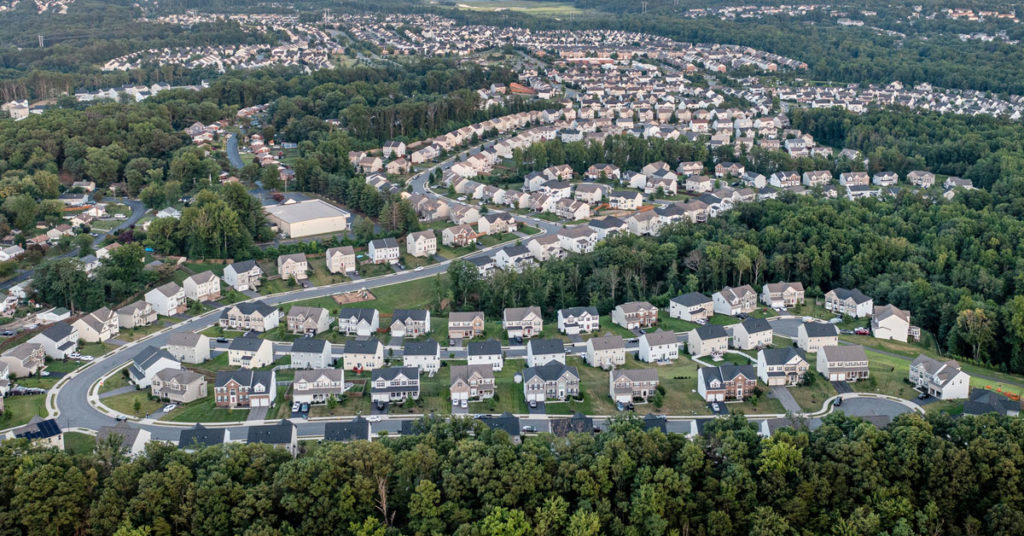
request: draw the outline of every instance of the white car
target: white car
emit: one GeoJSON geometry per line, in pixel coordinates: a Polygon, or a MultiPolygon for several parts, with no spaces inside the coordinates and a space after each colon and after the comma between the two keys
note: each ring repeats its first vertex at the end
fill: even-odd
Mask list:
{"type": "Polygon", "coordinates": [[[414,269],[414,271],[421,271],[425,268],[423,266],[419,266],[414,269]]]}
{"type": "Polygon", "coordinates": [[[176,404],[172,403],[164,406],[162,410],[165,414],[173,410],[177,407],[176,404]]]}
{"type": "Polygon", "coordinates": [[[94,356],[88,355],[83,355],[79,356],[79,359],[86,362],[91,361],[95,359],[94,356]]]}
{"type": "Polygon", "coordinates": [[[370,422],[381,422],[383,419],[383,417],[379,415],[372,415],[367,417],[367,421],[370,422]]]}
{"type": "Polygon", "coordinates": [[[803,322],[814,322],[817,320],[813,317],[809,316],[804,316],[802,319],[803,322]]]}
{"type": "Polygon", "coordinates": [[[292,413],[296,413],[299,411],[300,407],[300,403],[298,402],[294,402],[292,406],[292,413]]]}

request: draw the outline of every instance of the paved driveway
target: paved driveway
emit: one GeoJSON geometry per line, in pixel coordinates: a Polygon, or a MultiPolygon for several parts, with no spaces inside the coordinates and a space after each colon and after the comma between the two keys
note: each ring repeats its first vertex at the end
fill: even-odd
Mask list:
{"type": "Polygon", "coordinates": [[[247,421],[261,421],[266,419],[267,414],[269,410],[269,407],[257,407],[255,408],[251,408],[248,416],[247,421]]]}
{"type": "Polygon", "coordinates": [[[546,414],[545,410],[545,406],[544,402],[537,402],[536,407],[529,407],[529,415],[544,415],[546,414]]]}
{"type": "Polygon", "coordinates": [[[855,392],[850,386],[848,382],[842,381],[834,381],[830,382],[836,390],[838,394],[846,394],[855,392]]]}
{"type": "Polygon", "coordinates": [[[786,386],[772,386],[770,396],[779,400],[787,412],[796,413],[802,412],[801,408],[786,386]]]}
{"type": "Polygon", "coordinates": [[[846,398],[840,407],[833,409],[836,411],[840,411],[848,415],[860,417],[872,417],[883,416],[891,419],[901,414],[911,412],[910,408],[898,402],[877,398],[846,398]]]}

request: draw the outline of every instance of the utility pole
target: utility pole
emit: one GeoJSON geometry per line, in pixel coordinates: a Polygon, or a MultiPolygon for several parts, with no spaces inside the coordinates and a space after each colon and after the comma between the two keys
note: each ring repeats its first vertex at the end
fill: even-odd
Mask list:
{"type": "Polygon", "coordinates": [[[39,48],[44,48],[44,36],[41,34],[38,35],[39,48]]]}
{"type": "Polygon", "coordinates": [[[646,14],[648,5],[648,1],[643,1],[641,2],[642,6],[642,14],[646,14]]]}

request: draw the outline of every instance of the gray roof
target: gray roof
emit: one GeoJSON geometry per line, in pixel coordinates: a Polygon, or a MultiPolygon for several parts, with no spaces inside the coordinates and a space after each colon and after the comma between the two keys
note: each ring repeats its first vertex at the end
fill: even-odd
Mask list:
{"type": "Polygon", "coordinates": [[[627,377],[631,382],[644,381],[658,381],[658,374],[657,369],[651,368],[645,369],[616,369],[611,372],[613,381],[621,377],[627,377]]]}
{"type": "Polygon", "coordinates": [[[701,293],[697,292],[690,292],[673,298],[671,301],[686,307],[689,307],[712,303],[712,299],[701,293]]]}
{"type": "Polygon", "coordinates": [[[867,356],[862,346],[825,346],[821,348],[824,351],[826,360],[833,363],[842,362],[847,362],[868,361],[867,356]]]}
{"type": "Polygon", "coordinates": [[[558,354],[565,354],[565,346],[563,341],[559,339],[531,339],[528,344],[530,350],[535,355],[558,354]]]}
{"type": "Polygon", "coordinates": [[[505,432],[510,436],[514,438],[520,436],[520,423],[519,418],[508,412],[506,412],[498,416],[484,415],[477,418],[493,430],[501,430],[505,432]]]}
{"type": "Polygon", "coordinates": [[[42,335],[53,341],[59,341],[69,336],[73,330],[71,325],[65,322],[58,322],[53,324],[41,332],[42,335]]]}
{"type": "Polygon", "coordinates": [[[427,311],[424,309],[397,309],[393,312],[392,319],[392,323],[399,321],[405,323],[410,320],[418,322],[425,322],[427,317],[427,311]]]}
{"type": "Polygon", "coordinates": [[[745,331],[749,334],[772,331],[772,328],[766,319],[760,318],[750,317],[741,322],[742,325],[745,331]]]}
{"type": "Polygon", "coordinates": [[[467,351],[469,356],[480,356],[501,355],[502,352],[501,345],[497,340],[489,339],[489,340],[477,342],[470,342],[467,346],[467,351]]]}
{"type": "Polygon", "coordinates": [[[273,371],[265,370],[264,371],[244,369],[239,370],[217,371],[215,378],[215,387],[220,387],[226,384],[229,380],[234,380],[241,385],[251,387],[254,385],[261,384],[268,386],[268,389],[273,388],[272,384],[274,376],[273,371]]]}
{"type": "Polygon", "coordinates": [[[851,290],[843,288],[837,288],[832,290],[836,295],[838,299],[843,300],[852,299],[856,304],[864,303],[872,299],[864,294],[856,288],[851,290]]]}
{"type": "Polygon", "coordinates": [[[377,339],[373,337],[365,340],[351,340],[345,342],[344,349],[344,354],[374,354],[383,344],[377,339]]]}
{"type": "Polygon", "coordinates": [[[984,389],[973,389],[970,394],[968,400],[964,405],[964,414],[979,415],[990,413],[997,413],[1002,415],[1006,415],[1010,412],[1019,412],[1021,407],[1020,402],[1014,401],[999,393],[984,389]]]}
{"type": "Polygon", "coordinates": [[[504,247],[501,251],[504,251],[507,256],[511,257],[522,256],[526,255],[527,256],[531,255],[528,248],[523,245],[513,245],[504,247]]]}
{"type": "Polygon", "coordinates": [[[399,247],[398,243],[395,238],[389,237],[388,238],[378,239],[373,240],[369,243],[376,249],[393,248],[397,248],[399,247]]]}
{"type": "Polygon", "coordinates": [[[417,367],[385,367],[387,368],[376,369],[372,371],[372,382],[382,378],[387,381],[391,381],[401,374],[408,378],[418,378],[419,370],[417,367]]]}
{"type": "Polygon", "coordinates": [[[806,361],[805,353],[801,350],[791,346],[782,348],[767,348],[762,350],[766,364],[770,366],[774,366],[783,365],[789,362],[794,356],[798,356],[802,359],[806,361]]]}
{"type": "Polygon", "coordinates": [[[344,319],[348,320],[354,318],[356,322],[361,321],[365,321],[370,324],[377,313],[376,309],[368,308],[344,308],[339,311],[339,319],[344,319]]]}
{"type": "Polygon", "coordinates": [[[721,381],[726,382],[734,380],[737,376],[742,375],[748,379],[756,379],[757,375],[753,366],[747,365],[738,366],[736,365],[723,365],[716,367],[704,367],[700,368],[700,372],[703,378],[706,387],[710,388],[712,380],[717,379],[721,381]]]}
{"type": "Polygon", "coordinates": [[[251,271],[257,265],[256,261],[252,260],[248,260],[244,261],[236,262],[228,266],[235,272],[238,273],[243,273],[251,271]]]}
{"type": "Polygon", "coordinates": [[[119,436],[121,441],[120,443],[123,448],[128,448],[132,446],[136,440],[141,429],[137,427],[129,425],[124,422],[120,422],[113,426],[104,426],[99,429],[96,438],[96,443],[99,444],[111,436],[119,436]]]}
{"type": "Polygon", "coordinates": [[[403,355],[407,356],[414,355],[437,355],[439,351],[439,344],[434,340],[428,340],[424,341],[404,341],[403,355]]]}
{"type": "Polygon", "coordinates": [[[666,330],[658,329],[657,331],[645,333],[642,338],[646,339],[649,346],[657,346],[669,344],[678,344],[678,338],[675,332],[666,330]]]}
{"type": "Polygon", "coordinates": [[[524,369],[523,374],[523,378],[524,382],[528,381],[535,376],[544,381],[557,381],[563,374],[567,372],[579,379],[579,373],[575,366],[567,366],[555,361],[543,365],[524,369]]]}
{"type": "Polygon", "coordinates": [[[618,229],[625,225],[624,221],[618,218],[611,216],[603,218],[589,221],[587,225],[593,228],[602,229],[618,229]]]}
{"type": "Polygon", "coordinates": [[[265,339],[261,339],[257,337],[247,336],[243,336],[234,338],[229,345],[228,349],[246,352],[254,352],[259,350],[264,343],[269,343],[265,339]]]}
{"type": "Polygon", "coordinates": [[[358,416],[351,421],[345,422],[330,422],[325,425],[324,436],[324,441],[345,441],[366,440],[370,440],[370,423],[363,416],[358,416]]]}
{"type": "Polygon", "coordinates": [[[282,420],[280,423],[268,425],[252,426],[248,426],[247,443],[258,443],[278,445],[287,444],[291,443],[292,436],[295,430],[295,425],[287,420],[282,420]]]}
{"type": "MultiPolygon", "coordinates": [[[[597,351],[625,348],[625,343],[622,336],[613,334],[607,334],[603,336],[591,338],[588,342],[597,351]]],[[[556,341],[560,343],[562,341],[556,341]]],[[[535,348],[535,353],[537,353],[535,348]]]]}
{"type": "Polygon", "coordinates": [[[174,361],[174,357],[166,350],[152,346],[147,346],[138,353],[133,359],[133,366],[129,369],[133,378],[140,379],[144,377],[144,372],[155,364],[159,359],[164,358],[174,361]]]}
{"type": "MultiPolygon", "coordinates": [[[[243,302],[235,304],[235,306],[243,315],[250,315],[256,312],[260,313],[263,316],[267,316],[275,311],[276,307],[269,305],[262,301],[257,301],[253,302],[243,302]]],[[[227,317],[228,312],[231,308],[229,307],[224,310],[222,317],[227,317]]]]}
{"type": "Polygon", "coordinates": [[[294,353],[311,353],[320,354],[327,348],[329,348],[327,341],[310,337],[303,337],[296,340],[292,343],[291,351],[294,353]]]}
{"type": "Polygon", "coordinates": [[[580,316],[585,313],[588,313],[593,316],[598,316],[598,311],[595,307],[580,306],[582,307],[572,307],[563,309],[559,311],[559,312],[562,317],[576,317],[580,316]]]}
{"type": "Polygon", "coordinates": [[[707,324],[696,328],[695,328],[698,336],[702,341],[729,337],[723,326],[715,324],[707,324]]]}
{"type": "Polygon", "coordinates": [[[178,445],[179,448],[204,447],[223,444],[226,436],[226,428],[208,428],[198,423],[194,428],[183,430],[180,435],[178,445]]]}
{"type": "Polygon", "coordinates": [[[167,344],[170,346],[183,346],[194,347],[198,345],[204,336],[203,334],[195,332],[186,331],[184,332],[177,332],[169,334],[167,344]]]}
{"type": "Polygon", "coordinates": [[[826,323],[816,322],[804,322],[802,325],[808,337],[812,338],[823,337],[833,337],[838,336],[838,330],[835,325],[826,323]]]}

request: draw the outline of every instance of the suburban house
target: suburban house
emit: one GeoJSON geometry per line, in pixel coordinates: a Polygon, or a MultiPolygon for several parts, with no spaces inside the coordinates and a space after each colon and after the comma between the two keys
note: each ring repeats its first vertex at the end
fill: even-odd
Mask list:
{"type": "Polygon", "coordinates": [[[828,346],[837,346],[839,332],[835,325],[821,322],[804,322],[798,328],[797,346],[809,355],[816,354],[821,347],[828,346]]]}
{"type": "Polygon", "coordinates": [[[111,438],[116,437],[121,449],[124,449],[129,457],[135,458],[144,452],[146,444],[151,440],[151,434],[148,430],[130,425],[125,422],[119,422],[113,426],[101,426],[96,436],[96,440],[97,444],[103,444],[111,438]]]}
{"type": "Polygon", "coordinates": [[[709,355],[723,355],[728,348],[728,342],[729,338],[728,334],[722,326],[714,324],[707,324],[691,330],[688,334],[687,346],[690,354],[694,357],[699,357],[709,355]]]}
{"type": "Polygon", "coordinates": [[[756,387],[757,376],[753,366],[745,365],[741,366],[731,365],[725,365],[716,367],[702,367],[698,369],[698,392],[705,401],[712,402],[723,402],[727,400],[742,400],[751,395],[756,387]]]}
{"type": "Polygon", "coordinates": [[[758,351],[757,358],[757,377],[769,386],[799,385],[803,380],[809,366],[803,351],[790,346],[782,348],[766,348],[758,351]]]}
{"type": "Polygon", "coordinates": [[[912,185],[924,188],[929,188],[935,185],[935,175],[931,172],[920,170],[912,170],[907,175],[907,179],[912,185]]]}
{"type": "Polygon", "coordinates": [[[89,343],[104,342],[111,338],[119,334],[119,322],[118,315],[106,307],[103,307],[89,314],[83,316],[73,323],[73,327],[78,331],[80,339],[89,343]]]}
{"type": "Polygon", "coordinates": [[[613,209],[622,210],[637,210],[642,206],[643,200],[643,196],[639,191],[621,190],[617,190],[609,193],[609,207],[613,209]]]}
{"type": "Polygon", "coordinates": [[[862,346],[823,346],[817,350],[816,370],[824,376],[829,381],[843,381],[852,382],[869,377],[868,359],[862,346]]]}
{"type": "Polygon", "coordinates": [[[331,318],[328,310],[322,307],[300,306],[291,306],[285,318],[288,332],[296,334],[319,334],[325,332],[330,328],[331,318]]]}
{"type": "Polygon", "coordinates": [[[555,361],[564,364],[566,355],[565,346],[563,341],[559,339],[531,339],[527,345],[527,366],[532,367],[540,366],[555,361]]]}
{"type": "Polygon", "coordinates": [[[243,336],[232,339],[228,347],[228,361],[229,365],[249,369],[255,369],[264,367],[272,364],[274,360],[273,353],[273,344],[271,341],[251,336],[243,336]]]}
{"type": "Polygon", "coordinates": [[[425,373],[432,376],[439,371],[441,365],[440,354],[440,345],[435,340],[428,340],[424,341],[405,341],[403,349],[403,365],[406,367],[416,367],[420,373],[425,373]]]}
{"type": "Polygon", "coordinates": [[[518,224],[512,215],[501,213],[489,213],[482,216],[477,223],[477,229],[480,234],[489,235],[514,232],[518,230],[518,224]]]}
{"type": "Polygon", "coordinates": [[[676,297],[670,300],[669,309],[669,316],[691,322],[696,322],[709,319],[714,313],[714,303],[712,299],[698,292],[692,292],[676,297]]]}
{"type": "Polygon", "coordinates": [[[334,362],[331,345],[327,341],[310,337],[305,337],[297,339],[293,342],[290,350],[291,360],[290,367],[298,369],[321,369],[333,366],[334,362]]]}
{"type": "Polygon", "coordinates": [[[417,337],[429,333],[431,328],[430,317],[430,311],[425,309],[396,309],[393,313],[389,327],[391,335],[397,337],[417,337]]]}
{"type": "Polygon", "coordinates": [[[118,324],[121,329],[133,329],[150,325],[156,321],[158,316],[152,305],[142,300],[138,301],[120,308],[117,310],[118,324]]]}
{"type": "Polygon", "coordinates": [[[166,348],[169,353],[177,360],[185,363],[196,364],[204,362],[210,359],[210,340],[206,335],[196,332],[185,331],[172,333],[168,336],[166,348]]]}
{"type": "Polygon", "coordinates": [[[338,332],[348,335],[354,335],[362,337],[366,337],[379,330],[379,313],[376,309],[364,308],[346,308],[339,311],[338,326],[338,332]]]}
{"type": "Polygon", "coordinates": [[[18,378],[28,377],[37,374],[41,369],[45,369],[45,359],[46,355],[42,344],[34,342],[26,342],[3,351],[0,355],[0,365],[5,366],[9,375],[18,378]]]}
{"type": "Polygon", "coordinates": [[[231,263],[224,269],[223,276],[224,282],[239,292],[243,292],[249,290],[255,290],[260,286],[263,275],[263,271],[254,260],[231,263]]]}
{"type": "Polygon", "coordinates": [[[417,367],[389,367],[373,370],[371,384],[371,401],[376,402],[401,402],[409,398],[415,400],[419,398],[420,392],[420,382],[417,367]]]}
{"type": "Polygon", "coordinates": [[[587,341],[585,358],[587,363],[591,366],[598,368],[611,368],[615,366],[621,366],[625,364],[625,342],[622,336],[613,334],[608,334],[598,337],[592,337],[587,341]]]}
{"type": "Polygon", "coordinates": [[[553,234],[546,234],[539,237],[529,240],[526,247],[533,257],[539,262],[560,258],[563,254],[560,240],[558,236],[553,234]]]}
{"type": "Polygon", "coordinates": [[[855,186],[868,186],[870,179],[869,175],[865,172],[845,172],[840,174],[839,181],[840,185],[848,187],[855,186]]]}
{"type": "Polygon", "coordinates": [[[406,249],[408,254],[417,257],[430,257],[437,253],[437,240],[433,230],[426,230],[417,232],[409,233],[406,238],[406,249]]]}
{"type": "Polygon", "coordinates": [[[278,273],[283,280],[293,279],[297,281],[307,279],[307,272],[309,269],[308,262],[304,253],[296,253],[292,254],[278,255],[277,264],[278,273]]]}
{"type": "Polygon", "coordinates": [[[661,223],[660,215],[654,210],[632,212],[625,220],[629,233],[639,236],[658,234],[661,223]]]}
{"type": "Polygon", "coordinates": [[[903,342],[907,342],[911,328],[909,311],[903,310],[892,305],[874,306],[871,321],[871,330],[874,337],[881,339],[897,340],[903,342]]]}
{"type": "Polygon", "coordinates": [[[130,380],[139,388],[146,388],[150,387],[153,378],[157,372],[167,369],[178,370],[182,369],[181,364],[173,358],[171,354],[165,350],[152,346],[147,346],[134,356],[132,363],[128,368],[130,380]]]}
{"type": "Polygon", "coordinates": [[[325,424],[324,433],[324,441],[346,442],[362,440],[369,441],[371,437],[371,426],[369,421],[361,416],[356,416],[352,421],[344,422],[329,422],[325,424]]]}
{"type": "Polygon", "coordinates": [[[769,283],[764,285],[761,296],[761,302],[765,305],[774,308],[786,308],[804,303],[805,293],[802,283],[798,282],[782,282],[778,283],[769,283]]]}
{"type": "Polygon", "coordinates": [[[657,369],[616,369],[609,371],[609,394],[614,401],[620,403],[630,403],[634,401],[647,402],[648,398],[655,393],[659,382],[657,369]]]}
{"type": "Polygon", "coordinates": [[[400,258],[400,251],[398,243],[394,238],[389,237],[387,238],[371,240],[368,247],[368,255],[371,261],[375,264],[389,263],[394,264],[398,262],[400,258]]]}
{"type": "Polygon", "coordinates": [[[266,407],[271,406],[276,397],[276,376],[273,370],[262,371],[244,370],[218,371],[215,377],[215,403],[217,407],[235,409],[233,408],[266,407]]]}
{"type": "Polygon", "coordinates": [[[495,383],[494,370],[489,365],[452,365],[450,369],[450,394],[453,405],[464,400],[482,400],[494,397],[495,389],[495,383]]]}
{"type": "Polygon", "coordinates": [[[53,448],[61,450],[65,448],[63,432],[55,419],[43,419],[38,416],[33,416],[28,424],[8,431],[5,436],[0,436],[0,439],[28,439],[31,445],[42,448],[53,448]]]}
{"type": "Polygon", "coordinates": [[[501,345],[497,340],[490,339],[480,342],[470,342],[467,346],[467,365],[485,365],[489,366],[495,371],[501,371],[503,367],[503,357],[501,345]]]}
{"type": "Polygon", "coordinates": [[[280,322],[280,310],[262,301],[244,302],[238,303],[226,309],[219,319],[219,324],[222,328],[244,331],[266,332],[277,327],[280,322]]]}
{"type": "Polygon", "coordinates": [[[186,296],[183,288],[173,281],[165,284],[150,291],[145,294],[145,301],[152,305],[153,309],[160,315],[165,316],[172,316],[183,313],[187,308],[186,296]]]}
{"type": "Polygon", "coordinates": [[[41,332],[32,337],[28,342],[41,344],[46,355],[51,358],[61,360],[66,358],[76,351],[79,338],[78,330],[70,324],[65,322],[58,322],[51,325],[41,332]]]}
{"type": "Polygon", "coordinates": [[[539,334],[543,328],[543,320],[540,308],[536,306],[528,306],[530,307],[510,308],[505,308],[503,312],[503,323],[502,327],[506,331],[509,338],[527,338],[539,334]]]}
{"type": "MultiPolygon", "coordinates": [[[[449,247],[462,247],[477,243],[477,235],[469,225],[456,225],[444,229],[442,232],[442,244],[449,247]]],[[[482,218],[480,221],[483,222],[482,218]]]]}
{"type": "Polygon", "coordinates": [[[539,366],[532,366],[524,369],[522,373],[524,393],[527,402],[544,402],[548,400],[564,400],[570,397],[578,397],[580,390],[580,376],[576,367],[568,366],[559,362],[552,362],[539,366]]]}
{"type": "Polygon", "coordinates": [[[968,398],[970,387],[970,376],[964,372],[958,362],[954,360],[949,360],[942,362],[924,355],[919,355],[911,364],[909,368],[909,381],[920,391],[941,400],[962,399],[968,398]]]}
{"type": "Polygon", "coordinates": [[[221,297],[221,279],[215,275],[212,271],[208,270],[197,274],[192,275],[185,279],[182,284],[185,292],[185,297],[192,300],[201,302],[214,301],[221,297]]]}
{"type": "Polygon", "coordinates": [[[713,182],[710,177],[702,175],[691,175],[686,177],[684,184],[685,191],[699,193],[705,193],[710,192],[713,188],[713,182]]]}
{"type": "Polygon", "coordinates": [[[583,254],[593,252],[598,240],[598,233],[588,226],[584,225],[577,225],[579,226],[567,227],[557,233],[559,241],[560,247],[564,251],[583,254]]]}
{"type": "Polygon", "coordinates": [[[194,427],[182,430],[179,437],[178,448],[188,452],[190,452],[207,447],[221,445],[231,442],[231,436],[230,429],[226,428],[208,428],[198,423],[194,427]]]}
{"type": "Polygon", "coordinates": [[[657,323],[658,319],[658,308],[649,303],[645,302],[629,302],[619,305],[612,311],[611,316],[612,322],[628,330],[651,327],[657,323]]]}
{"type": "Polygon", "coordinates": [[[483,312],[479,311],[473,312],[453,312],[449,314],[448,325],[449,339],[471,339],[483,335],[485,327],[485,317],[483,312]]]}
{"type": "Polygon", "coordinates": [[[831,290],[825,294],[825,309],[839,315],[844,315],[856,318],[860,318],[870,316],[873,311],[873,300],[856,289],[850,290],[841,288],[831,290]]]}
{"type": "Polygon", "coordinates": [[[677,335],[672,331],[668,331],[660,329],[655,331],[646,333],[639,338],[639,345],[638,358],[642,361],[649,363],[663,363],[678,359],[679,356],[678,341],[677,335]]]}
{"type": "Polygon", "coordinates": [[[275,424],[249,426],[247,429],[246,444],[266,444],[281,448],[285,450],[294,457],[298,452],[297,426],[288,420],[283,420],[275,424]]]}
{"type": "Polygon", "coordinates": [[[738,287],[725,287],[720,291],[713,294],[713,307],[714,313],[734,316],[743,313],[747,314],[753,312],[757,306],[757,294],[750,285],[743,285],[738,287]]]}
{"type": "Polygon", "coordinates": [[[165,368],[155,373],[151,380],[151,394],[157,398],[167,400],[171,402],[184,404],[205,398],[207,394],[207,379],[202,375],[187,369],[179,369],[165,368]]]}
{"type": "Polygon", "coordinates": [[[772,345],[774,334],[773,329],[765,319],[752,317],[746,319],[739,323],[732,326],[733,347],[743,350],[749,350],[757,348],[765,348],[772,345]]]}
{"type": "Polygon", "coordinates": [[[351,246],[338,247],[330,248],[326,251],[325,260],[327,268],[330,273],[344,273],[355,272],[357,268],[354,248],[351,246]]]}
{"type": "Polygon", "coordinates": [[[973,415],[982,415],[994,413],[1011,417],[1017,417],[1020,413],[1022,403],[1018,400],[1013,400],[1002,394],[986,389],[975,389],[971,391],[968,399],[964,404],[963,408],[964,414],[973,415]]]}
{"type": "Polygon", "coordinates": [[[350,340],[345,342],[343,353],[343,368],[347,370],[372,370],[380,368],[384,366],[383,349],[383,344],[377,339],[372,337],[365,340],[350,340]]]}
{"type": "Polygon", "coordinates": [[[510,270],[518,273],[527,267],[535,265],[534,255],[527,246],[519,245],[511,245],[502,248],[495,253],[493,257],[495,266],[502,270],[510,270]]]}
{"type": "Polygon", "coordinates": [[[344,371],[340,369],[328,368],[314,368],[306,370],[296,370],[292,386],[292,402],[311,404],[309,405],[324,404],[332,397],[338,400],[345,391],[344,382],[344,371]]]}
{"type": "Polygon", "coordinates": [[[590,333],[600,329],[600,318],[596,307],[573,307],[564,309],[558,310],[557,326],[559,332],[568,335],[578,335],[582,333],[590,333]]]}

